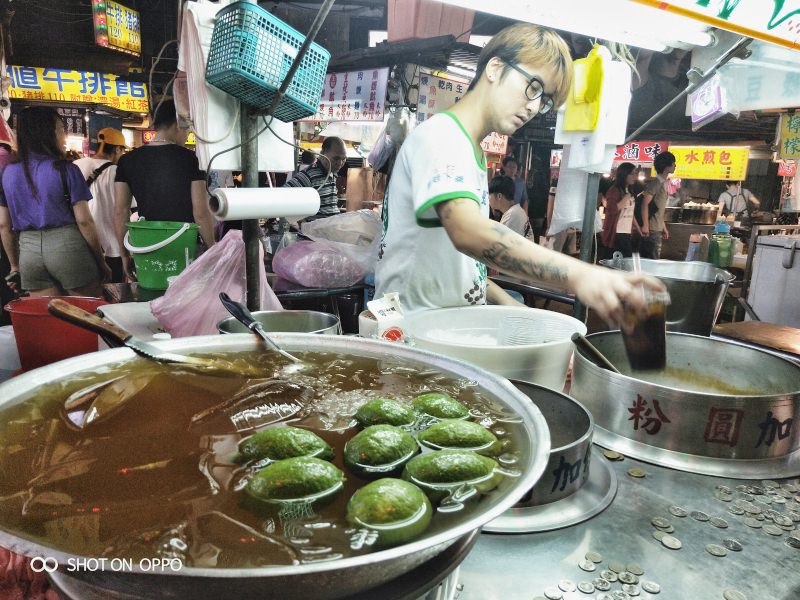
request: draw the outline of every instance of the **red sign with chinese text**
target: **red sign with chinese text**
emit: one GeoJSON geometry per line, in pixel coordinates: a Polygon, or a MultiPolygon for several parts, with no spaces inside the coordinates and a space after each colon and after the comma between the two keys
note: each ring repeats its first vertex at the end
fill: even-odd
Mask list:
{"type": "Polygon", "coordinates": [[[634,141],[617,147],[615,154],[614,161],[642,163],[652,163],[656,155],[669,149],[669,143],[662,141],[634,141]]]}

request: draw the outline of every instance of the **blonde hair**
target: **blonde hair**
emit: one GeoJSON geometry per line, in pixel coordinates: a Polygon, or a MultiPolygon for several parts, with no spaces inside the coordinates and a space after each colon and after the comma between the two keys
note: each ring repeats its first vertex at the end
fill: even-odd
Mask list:
{"type": "MultiPolygon", "coordinates": [[[[517,23],[504,29],[494,36],[483,49],[479,57],[475,77],[470,87],[472,88],[480,78],[491,58],[496,57],[507,63],[541,66],[547,65],[553,67],[556,73],[556,88],[553,94],[554,105],[558,107],[565,102],[571,86],[573,67],[568,44],[554,31],[531,23],[517,23]]],[[[502,75],[503,77],[510,68],[505,64],[502,75]]]]}

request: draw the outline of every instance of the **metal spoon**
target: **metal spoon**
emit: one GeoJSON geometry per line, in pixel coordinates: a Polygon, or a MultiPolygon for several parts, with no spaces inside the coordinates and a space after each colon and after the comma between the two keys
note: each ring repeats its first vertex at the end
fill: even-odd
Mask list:
{"type": "Polygon", "coordinates": [[[252,332],[261,338],[269,347],[294,363],[296,367],[305,367],[307,363],[287,352],[278,346],[265,332],[261,323],[256,320],[246,306],[241,303],[234,300],[225,292],[221,292],[219,295],[220,300],[229,313],[252,332]]]}
{"type": "Polygon", "coordinates": [[[583,350],[589,360],[600,367],[619,374],[620,372],[598,349],[581,334],[577,332],[572,334],[571,339],[576,346],[583,350]]]}

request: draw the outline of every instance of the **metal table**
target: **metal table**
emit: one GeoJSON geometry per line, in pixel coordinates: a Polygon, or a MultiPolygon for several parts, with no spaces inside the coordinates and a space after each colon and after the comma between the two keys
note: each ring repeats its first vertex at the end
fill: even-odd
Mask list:
{"type": "MultiPolygon", "coordinates": [[[[736,487],[750,482],[690,474],[627,459],[612,464],[620,482],[617,497],[605,511],[584,523],[556,531],[523,535],[483,534],[461,567],[459,600],[526,600],[545,595],[544,590],[566,579],[575,583],[594,580],[614,560],[623,564],[638,563],[645,570],[641,579],[658,582],[662,593],[653,596],[643,591],[634,599],[691,600],[723,600],[724,590],[739,590],[747,600],[800,599],[800,550],[786,545],[787,531],[778,537],[744,525],[744,517],[727,512],[732,503],[719,500],[714,495],[716,485],[726,485],[739,497],[736,487]],[[650,522],[655,517],[665,517],[675,528],[674,536],[684,545],[678,550],[667,549],[651,535],[656,529],[650,522]],[[667,510],[673,504],[690,511],[702,511],[713,517],[721,517],[730,525],[725,529],[716,528],[709,521],[701,522],[690,517],[676,518],[667,510]],[[704,550],[707,544],[721,544],[727,538],[737,539],[744,546],[741,552],[730,552],[724,557],[715,557],[704,550]],[[578,566],[589,550],[602,554],[603,559],[594,572],[584,572],[578,566]],[[626,472],[634,467],[642,468],[648,475],[640,480],[632,477],[626,472]]],[[[800,503],[788,498],[786,505],[772,505],[782,513],[788,507],[800,509],[800,503]]],[[[595,598],[600,592],[586,594],[576,591],[563,598],[595,598]]],[[[621,589],[620,583],[612,583],[612,590],[621,589]]]]}

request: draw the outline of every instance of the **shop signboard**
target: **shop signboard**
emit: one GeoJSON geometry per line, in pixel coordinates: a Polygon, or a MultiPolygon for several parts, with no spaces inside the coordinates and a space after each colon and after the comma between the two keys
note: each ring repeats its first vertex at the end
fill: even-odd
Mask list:
{"type": "Polygon", "coordinates": [[[95,42],[101,46],[132,55],[139,56],[141,51],[140,15],[138,11],[112,0],[92,0],[92,6],[95,36],[95,42]]]}
{"type": "Polygon", "coordinates": [[[377,69],[372,69],[326,74],[319,106],[316,114],[304,120],[313,121],[375,121],[382,122],[384,118],[386,93],[389,71],[389,67],[377,69]]]}
{"type": "MultiPolygon", "coordinates": [[[[141,130],[142,140],[143,144],[148,144],[154,142],[157,134],[156,130],[151,129],[141,130]]],[[[192,146],[196,145],[196,139],[194,133],[190,132],[187,138],[186,145],[192,146]]]]}
{"type": "Polygon", "coordinates": [[[669,143],[664,141],[633,141],[617,147],[614,158],[614,162],[652,163],[656,155],[669,149],[669,143]]]}
{"type": "MultiPolygon", "coordinates": [[[[423,73],[419,79],[419,92],[417,108],[417,119],[420,123],[430,118],[435,114],[451,107],[467,92],[468,84],[459,81],[455,81],[423,73]]],[[[485,152],[502,155],[507,152],[508,136],[496,133],[492,133],[481,142],[481,146],[485,152]]]]}
{"type": "Polygon", "coordinates": [[[7,66],[6,74],[9,79],[9,97],[13,99],[23,99],[64,103],[72,102],[92,104],[101,104],[127,112],[147,113],[149,108],[145,83],[131,82],[112,74],[64,69],[54,69],[37,67],[7,66]]]}
{"type": "MultiPolygon", "coordinates": [[[[82,108],[62,107],[57,107],[56,109],[63,123],[65,132],[68,135],[85,137],[87,134],[87,129],[86,110],[82,108]]],[[[17,105],[12,105],[9,122],[15,130],[18,126],[18,117],[20,112],[24,107],[17,105]]]]}
{"type": "Polygon", "coordinates": [[[797,162],[780,162],[778,165],[778,171],[777,175],[781,177],[795,177],[797,170],[797,162]]]}
{"type": "MultiPolygon", "coordinates": [[[[730,146],[726,147],[692,146],[671,146],[669,150],[676,157],[676,167],[672,177],[683,179],[716,180],[732,180],[741,181],[746,179],[749,154],[749,147],[730,146]]],[[[654,168],[651,174],[656,176],[654,168]]]]}
{"type": "Polygon", "coordinates": [[[800,113],[782,114],[780,121],[780,144],[778,152],[780,158],[787,159],[795,159],[800,158],[800,113]]]}
{"type": "Polygon", "coordinates": [[[763,0],[635,0],[633,1],[694,19],[715,27],[733,32],[746,37],[750,37],[794,49],[800,49],[800,6],[796,0],[775,0],[771,2],[763,0]]]}

